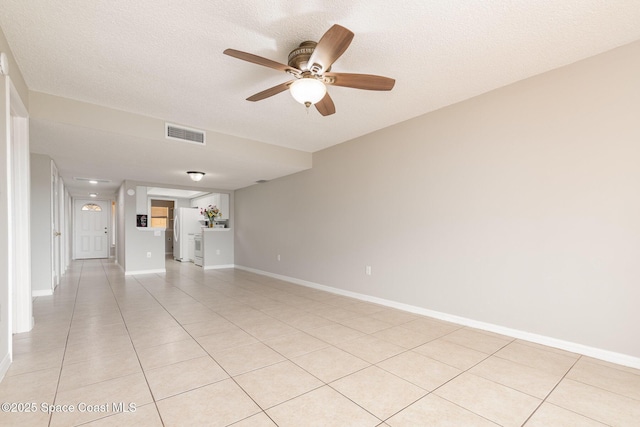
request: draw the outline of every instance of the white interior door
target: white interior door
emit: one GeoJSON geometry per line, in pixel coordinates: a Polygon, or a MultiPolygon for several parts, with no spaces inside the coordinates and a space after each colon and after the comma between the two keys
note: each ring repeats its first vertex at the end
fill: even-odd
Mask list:
{"type": "Polygon", "coordinates": [[[110,209],[110,202],[106,201],[86,200],[75,200],[75,259],[103,258],[108,258],[109,250],[108,240],[109,233],[108,233],[110,209]]]}

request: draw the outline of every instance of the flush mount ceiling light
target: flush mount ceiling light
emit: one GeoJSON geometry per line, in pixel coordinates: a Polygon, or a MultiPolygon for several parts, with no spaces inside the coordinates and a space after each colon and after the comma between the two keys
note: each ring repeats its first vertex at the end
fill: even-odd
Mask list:
{"type": "Polygon", "coordinates": [[[196,182],[200,181],[204,176],[205,174],[204,172],[194,171],[188,171],[187,173],[192,180],[196,182]]]}
{"type": "Polygon", "coordinates": [[[294,99],[298,102],[305,105],[307,108],[323,99],[326,93],[326,87],[321,81],[310,76],[293,81],[289,87],[290,92],[294,99]]]}
{"type": "Polygon", "coordinates": [[[97,197],[98,195],[98,193],[89,193],[89,196],[93,198],[97,197]]]}

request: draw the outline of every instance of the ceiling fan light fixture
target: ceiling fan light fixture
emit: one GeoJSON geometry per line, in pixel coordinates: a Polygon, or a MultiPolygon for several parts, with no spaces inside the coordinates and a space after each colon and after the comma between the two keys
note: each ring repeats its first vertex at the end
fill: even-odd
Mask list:
{"type": "Polygon", "coordinates": [[[204,172],[194,171],[188,171],[187,173],[192,180],[196,182],[200,181],[204,176],[205,174],[204,172]]]}
{"type": "Polygon", "coordinates": [[[313,104],[315,104],[323,99],[326,93],[326,87],[322,81],[312,77],[306,77],[294,81],[289,88],[291,94],[296,101],[308,107],[313,104]]]}

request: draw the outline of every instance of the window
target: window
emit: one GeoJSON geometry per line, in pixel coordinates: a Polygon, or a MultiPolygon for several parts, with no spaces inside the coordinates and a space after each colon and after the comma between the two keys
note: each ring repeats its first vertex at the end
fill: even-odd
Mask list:
{"type": "Polygon", "coordinates": [[[168,207],[151,207],[151,227],[167,228],[168,220],[168,214],[169,210],[168,207]]]}
{"type": "Polygon", "coordinates": [[[83,211],[88,211],[101,212],[102,210],[102,208],[98,205],[93,203],[90,203],[83,205],[81,209],[83,211]]]}

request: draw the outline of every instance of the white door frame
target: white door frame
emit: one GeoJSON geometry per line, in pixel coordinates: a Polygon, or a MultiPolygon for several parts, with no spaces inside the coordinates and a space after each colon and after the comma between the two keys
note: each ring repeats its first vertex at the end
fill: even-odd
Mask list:
{"type": "MultiPolygon", "coordinates": [[[[151,226],[152,211],[151,208],[152,208],[151,204],[152,200],[167,201],[171,201],[174,203],[173,212],[171,212],[170,216],[175,222],[175,217],[174,217],[176,209],[178,209],[178,199],[174,198],[158,196],[148,196],[148,203],[147,210],[149,213],[149,226],[151,226]]],[[[175,242],[174,229],[174,225],[166,228],[165,237],[165,247],[166,249],[166,233],[171,231],[172,247],[174,249],[175,242]]],[[[174,251],[166,252],[165,248],[165,255],[169,255],[173,256],[174,251]]]]}
{"type": "Polygon", "coordinates": [[[10,97],[11,131],[12,167],[11,171],[12,179],[12,202],[13,218],[11,223],[13,238],[12,246],[14,255],[13,260],[12,313],[12,329],[14,334],[31,330],[34,323],[32,310],[31,267],[30,207],[30,184],[29,120],[27,110],[14,87],[11,83],[10,97]]]}
{"type": "Polygon", "coordinates": [[[28,118],[28,112],[9,76],[0,75],[0,218],[0,294],[0,379],[5,375],[12,360],[12,333],[29,331],[33,326],[30,267],[30,188],[28,118]]]}

